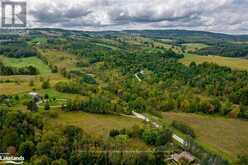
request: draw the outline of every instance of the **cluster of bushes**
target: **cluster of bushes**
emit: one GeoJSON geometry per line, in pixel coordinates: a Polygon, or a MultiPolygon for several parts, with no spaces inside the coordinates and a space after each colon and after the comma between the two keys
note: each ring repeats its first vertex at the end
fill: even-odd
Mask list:
{"type": "Polygon", "coordinates": [[[0,62],[0,75],[35,75],[39,74],[39,70],[35,67],[31,66],[23,67],[18,68],[16,67],[5,66],[4,64],[0,62]]]}
{"type": "Polygon", "coordinates": [[[37,51],[35,49],[28,47],[25,45],[9,46],[5,46],[1,45],[0,48],[0,54],[2,54],[8,57],[16,58],[20,58],[27,57],[35,56],[37,55],[37,51]]]}
{"type": "Polygon", "coordinates": [[[172,141],[172,131],[168,129],[163,129],[157,130],[159,129],[147,128],[149,129],[144,129],[144,131],[142,133],[141,137],[144,141],[146,143],[152,145],[160,146],[162,145],[166,145],[167,143],[172,141]]]}
{"type": "Polygon", "coordinates": [[[192,113],[196,112],[200,112],[208,114],[212,114],[221,112],[222,105],[220,101],[219,100],[214,98],[215,99],[202,99],[198,97],[194,97],[190,99],[191,100],[185,98],[185,99],[179,101],[178,108],[180,110],[184,112],[188,112],[192,113]]]}
{"type": "Polygon", "coordinates": [[[126,135],[131,136],[131,132],[125,129],[117,130],[119,129],[113,129],[109,132],[109,136],[111,137],[115,137],[121,135],[126,135]]]}
{"type": "Polygon", "coordinates": [[[66,93],[79,94],[83,92],[83,89],[81,85],[77,83],[69,82],[61,82],[63,81],[59,82],[55,85],[55,89],[60,92],[66,93]]]}
{"type": "Polygon", "coordinates": [[[186,125],[186,124],[179,121],[173,121],[171,125],[173,125],[171,126],[182,132],[192,137],[193,138],[197,137],[196,136],[192,128],[186,125]]]}
{"type": "Polygon", "coordinates": [[[99,96],[91,96],[82,100],[68,100],[65,105],[62,106],[62,110],[67,111],[80,111],[93,113],[97,113],[104,114],[112,113],[116,110],[114,110],[114,106],[110,103],[110,101],[105,98],[103,98],[99,96]]]}
{"type": "Polygon", "coordinates": [[[17,103],[19,100],[20,99],[18,95],[14,96],[2,95],[0,95],[0,105],[3,104],[9,107],[10,107],[17,103]]]}
{"type": "Polygon", "coordinates": [[[43,81],[41,86],[43,89],[47,89],[50,88],[50,80],[48,79],[44,81],[43,81]]]}
{"type": "Polygon", "coordinates": [[[111,137],[115,137],[121,135],[127,135],[128,137],[132,137],[139,138],[145,142],[147,144],[157,146],[162,146],[167,144],[170,142],[172,142],[172,132],[171,130],[166,128],[156,129],[150,127],[150,126],[143,128],[141,128],[137,126],[136,126],[131,129],[133,130],[125,130],[127,129],[118,130],[114,129],[110,131],[109,136],[111,137]]]}
{"type": "Polygon", "coordinates": [[[239,155],[238,158],[238,163],[236,164],[241,165],[247,165],[248,163],[248,155],[239,155]]]}
{"type": "Polygon", "coordinates": [[[81,84],[85,83],[92,84],[96,84],[96,80],[90,75],[88,74],[84,74],[80,80],[80,81],[81,84]]]}

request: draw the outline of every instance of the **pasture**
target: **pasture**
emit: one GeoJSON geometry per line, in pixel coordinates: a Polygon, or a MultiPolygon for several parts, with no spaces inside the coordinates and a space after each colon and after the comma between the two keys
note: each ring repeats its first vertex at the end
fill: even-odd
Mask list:
{"type": "Polygon", "coordinates": [[[15,67],[19,67],[32,66],[36,67],[39,71],[41,75],[46,75],[51,73],[51,71],[49,67],[41,60],[37,57],[33,57],[19,58],[9,58],[4,56],[0,56],[0,59],[5,65],[15,67]]]}
{"type": "Polygon", "coordinates": [[[168,112],[163,114],[164,121],[169,123],[174,120],[183,122],[189,126],[195,131],[196,135],[198,141],[206,147],[216,152],[220,153],[227,158],[232,160],[236,160],[238,154],[248,154],[248,121],[244,121],[236,119],[232,119],[221,117],[217,117],[202,115],[194,114],[180,113],[168,112]]]}
{"type": "Polygon", "coordinates": [[[81,112],[59,112],[59,115],[57,119],[53,119],[52,123],[53,122],[56,122],[57,124],[68,125],[73,125],[81,128],[85,131],[91,134],[95,134],[99,136],[108,136],[110,130],[115,129],[131,128],[135,125],[141,125],[143,124],[142,120],[138,120],[134,118],[125,117],[123,116],[113,115],[109,115],[93,114],[81,112]]]}
{"type": "Polygon", "coordinates": [[[213,63],[217,64],[221,66],[226,66],[236,70],[248,70],[248,61],[247,59],[237,58],[226,57],[216,56],[203,56],[191,54],[186,54],[184,55],[186,56],[178,61],[188,66],[192,62],[196,62],[198,64],[205,62],[213,63]]]}

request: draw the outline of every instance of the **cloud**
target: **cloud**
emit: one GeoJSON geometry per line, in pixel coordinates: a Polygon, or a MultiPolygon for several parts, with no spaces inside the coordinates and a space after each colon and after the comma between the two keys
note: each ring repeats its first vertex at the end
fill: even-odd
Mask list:
{"type": "Polygon", "coordinates": [[[116,0],[53,0],[54,1],[46,0],[38,1],[36,0],[28,0],[29,16],[29,20],[30,26],[58,27],[67,28],[101,30],[107,29],[108,30],[136,29],[173,28],[179,28],[201,30],[207,30],[230,33],[247,33],[247,26],[248,15],[246,12],[248,5],[247,0],[165,0],[116,0]]]}

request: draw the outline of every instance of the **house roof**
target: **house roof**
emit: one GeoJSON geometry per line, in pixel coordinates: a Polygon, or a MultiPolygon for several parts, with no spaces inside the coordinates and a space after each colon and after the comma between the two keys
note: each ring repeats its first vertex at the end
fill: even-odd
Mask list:
{"type": "Polygon", "coordinates": [[[29,92],[29,95],[34,97],[35,96],[39,96],[39,94],[35,92],[29,92]]]}
{"type": "Polygon", "coordinates": [[[194,155],[193,157],[191,153],[185,151],[179,154],[176,154],[172,155],[172,157],[171,158],[176,161],[178,162],[179,160],[183,158],[189,161],[189,162],[193,162],[195,159],[194,155]]]}

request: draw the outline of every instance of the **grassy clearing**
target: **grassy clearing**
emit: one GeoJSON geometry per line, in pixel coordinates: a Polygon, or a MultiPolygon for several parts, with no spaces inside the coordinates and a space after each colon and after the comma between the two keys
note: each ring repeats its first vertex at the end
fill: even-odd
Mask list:
{"type": "MultiPolygon", "coordinates": [[[[48,74],[50,75],[42,76],[36,76],[22,75],[6,76],[2,76],[0,77],[0,81],[13,81],[9,83],[0,83],[0,95],[2,94],[6,94],[10,95],[26,93],[31,91],[34,89],[40,92],[40,90],[43,91],[42,87],[41,89],[42,81],[42,80],[46,80],[49,79],[50,85],[53,87],[58,81],[62,80],[66,80],[65,78],[58,74],[48,74]],[[33,86],[30,86],[30,82],[33,81],[33,86]]],[[[61,94],[56,94],[59,96],[61,96],[61,94]]]]}
{"type": "Polygon", "coordinates": [[[195,114],[177,113],[170,112],[162,114],[167,122],[171,122],[175,120],[183,122],[193,128],[200,143],[213,150],[232,160],[236,159],[238,154],[248,154],[248,121],[243,121],[236,119],[229,119],[221,117],[215,117],[195,114]]]}
{"type": "Polygon", "coordinates": [[[50,64],[55,65],[60,69],[62,69],[64,68],[72,70],[79,69],[76,65],[79,59],[78,59],[76,55],[73,55],[65,52],[54,50],[49,50],[45,49],[47,50],[40,50],[41,54],[47,59],[50,64]]]}
{"type": "Polygon", "coordinates": [[[31,40],[32,41],[28,43],[33,43],[39,45],[43,45],[47,43],[47,38],[45,37],[36,37],[38,38],[33,38],[35,39],[31,40]]]}
{"type": "Polygon", "coordinates": [[[187,51],[191,51],[191,52],[204,48],[208,47],[208,45],[197,43],[186,43],[188,44],[183,44],[181,45],[185,46],[187,51]]]}
{"type": "Polygon", "coordinates": [[[43,62],[43,61],[36,57],[19,58],[10,58],[2,56],[1,55],[0,60],[2,60],[5,65],[10,66],[16,67],[20,67],[31,66],[29,65],[36,67],[39,71],[41,75],[46,75],[51,73],[51,71],[49,67],[44,63],[43,62]]]}
{"type": "Polygon", "coordinates": [[[120,145],[128,150],[132,151],[133,150],[143,151],[150,150],[152,147],[146,144],[142,141],[140,139],[132,138],[129,139],[125,142],[118,143],[116,139],[107,139],[109,135],[110,130],[115,129],[131,128],[132,126],[137,125],[143,125],[143,121],[132,118],[122,116],[112,115],[107,115],[95,114],[80,112],[63,112],[59,110],[56,107],[55,109],[51,108],[51,109],[59,112],[59,114],[57,118],[48,118],[48,122],[53,125],[73,125],[78,127],[82,129],[87,133],[92,136],[97,138],[107,140],[106,142],[110,144],[112,143],[114,144],[119,143],[116,145],[120,145]]]}
{"type": "MultiPolygon", "coordinates": [[[[54,89],[50,88],[51,89],[45,89],[45,90],[43,89],[36,91],[42,95],[48,94],[50,98],[55,97],[53,98],[60,99],[84,99],[85,97],[86,96],[82,96],[78,94],[71,94],[59,92],[54,89]]],[[[60,106],[61,106],[61,104],[57,104],[60,106]]]]}
{"type": "Polygon", "coordinates": [[[188,65],[193,61],[199,64],[205,62],[214,63],[222,66],[226,66],[232,68],[232,69],[241,70],[248,70],[248,60],[239,58],[224,57],[218,56],[203,56],[190,54],[186,54],[184,58],[180,60],[180,62],[186,65],[188,65]]]}
{"type": "Polygon", "coordinates": [[[36,83],[36,85],[31,87],[29,84],[30,83],[19,83],[21,84],[13,83],[1,83],[0,86],[0,95],[13,95],[22,93],[26,93],[31,92],[33,88],[40,88],[41,84],[42,83],[36,83]]]}
{"type": "Polygon", "coordinates": [[[106,115],[92,114],[81,112],[60,112],[58,118],[53,120],[52,122],[56,122],[59,124],[74,125],[79,127],[91,134],[95,134],[101,136],[108,136],[109,132],[111,129],[115,129],[130,128],[135,125],[142,125],[142,121],[140,120],[135,119],[127,117],[111,115],[106,115]]]}

